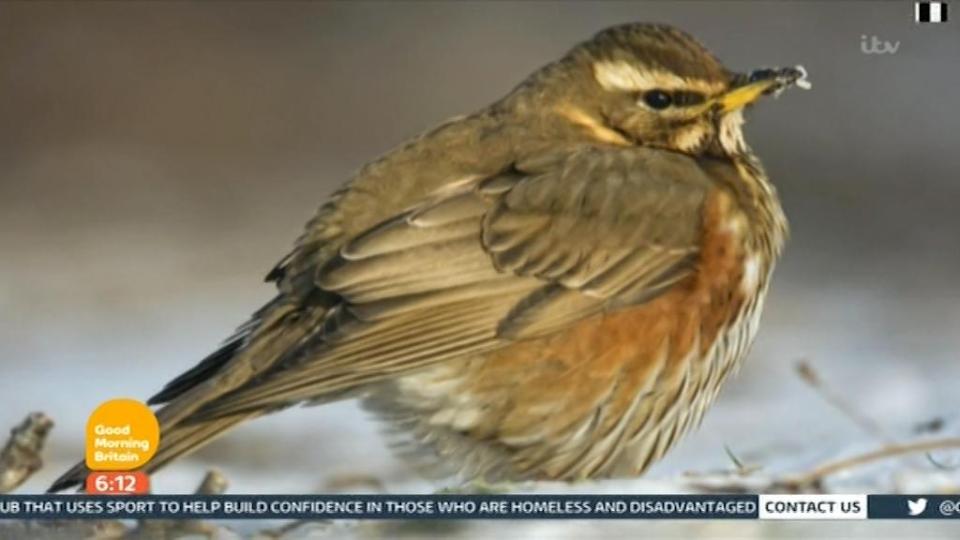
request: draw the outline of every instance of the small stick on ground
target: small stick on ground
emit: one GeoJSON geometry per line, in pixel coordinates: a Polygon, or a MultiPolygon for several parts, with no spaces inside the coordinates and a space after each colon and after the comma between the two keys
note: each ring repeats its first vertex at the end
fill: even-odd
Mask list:
{"type": "Polygon", "coordinates": [[[844,470],[857,467],[871,463],[918,452],[928,452],[945,449],[960,449],[960,438],[947,438],[902,444],[891,444],[876,450],[850,457],[822,464],[805,473],[785,477],[774,482],[773,486],[790,491],[804,491],[812,489],[820,489],[823,479],[844,470]]]}
{"type": "MultiPolygon", "coordinates": [[[[131,538],[174,538],[186,535],[197,535],[213,538],[221,527],[198,520],[141,520],[136,530],[131,533],[131,538]]],[[[209,470],[195,491],[196,495],[219,495],[225,492],[229,482],[222,473],[216,470],[209,470]]]]}
{"type": "Polygon", "coordinates": [[[36,412],[28,415],[22,423],[11,430],[11,435],[0,455],[0,493],[9,493],[21,485],[33,474],[43,466],[41,454],[46,438],[53,426],[53,421],[43,413],[36,412]]]}
{"type": "Polygon", "coordinates": [[[729,458],[736,468],[736,474],[743,476],[749,475],[761,469],[762,466],[753,464],[749,465],[745,465],[741,459],[737,456],[727,444],[724,444],[723,448],[728,458],[729,458]]]}
{"type": "Polygon", "coordinates": [[[813,389],[828,403],[868,434],[881,441],[890,444],[894,443],[894,439],[886,434],[883,428],[874,421],[863,414],[840,394],[831,389],[808,361],[801,359],[796,364],[795,368],[798,375],[805,383],[813,389]]]}
{"type": "MultiPolygon", "coordinates": [[[[28,415],[23,422],[12,429],[10,438],[0,453],[0,494],[11,492],[24,483],[43,466],[41,454],[47,438],[55,422],[43,413],[35,412],[28,415]]],[[[123,538],[126,528],[120,521],[99,520],[94,522],[78,521],[37,522],[13,521],[0,524],[0,538],[78,538],[109,539],[123,538]]]]}
{"type": "Polygon", "coordinates": [[[224,493],[228,486],[228,479],[219,471],[211,468],[207,473],[197,489],[195,493],[199,495],[219,495],[224,493]]]}

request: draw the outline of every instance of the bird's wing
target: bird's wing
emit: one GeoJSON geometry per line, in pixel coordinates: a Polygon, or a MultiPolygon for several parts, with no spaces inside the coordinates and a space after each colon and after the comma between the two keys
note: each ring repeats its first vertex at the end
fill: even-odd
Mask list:
{"type": "Polygon", "coordinates": [[[678,154],[641,148],[580,147],[519,162],[512,171],[443,193],[353,238],[316,275],[316,286],[341,298],[314,334],[275,366],[198,410],[193,420],[200,421],[334,396],[387,376],[502,347],[516,340],[549,333],[601,312],[646,301],[693,272],[698,253],[702,206],[713,183],[693,159],[678,154]]]}

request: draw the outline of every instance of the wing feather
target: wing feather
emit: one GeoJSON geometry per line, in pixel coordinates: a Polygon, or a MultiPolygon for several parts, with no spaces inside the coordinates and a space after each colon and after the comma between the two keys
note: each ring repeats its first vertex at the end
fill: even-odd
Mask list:
{"type": "Polygon", "coordinates": [[[320,398],[400,373],[497,349],[517,340],[559,331],[579,320],[651,298],[694,273],[698,254],[701,206],[713,184],[692,158],[655,150],[586,147],[518,163],[515,170],[487,179],[480,179],[433,198],[353,238],[316,275],[317,286],[342,298],[341,305],[331,310],[321,335],[312,337],[269,373],[205,406],[198,417],[207,419],[320,398]]]}

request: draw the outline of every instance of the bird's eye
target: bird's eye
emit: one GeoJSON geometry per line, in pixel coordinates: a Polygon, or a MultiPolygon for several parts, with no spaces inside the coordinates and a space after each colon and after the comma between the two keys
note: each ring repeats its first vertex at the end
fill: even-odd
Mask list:
{"type": "Polygon", "coordinates": [[[651,90],[644,93],[643,96],[644,103],[653,109],[658,110],[664,109],[670,106],[673,101],[671,95],[662,90],[651,90]]]}

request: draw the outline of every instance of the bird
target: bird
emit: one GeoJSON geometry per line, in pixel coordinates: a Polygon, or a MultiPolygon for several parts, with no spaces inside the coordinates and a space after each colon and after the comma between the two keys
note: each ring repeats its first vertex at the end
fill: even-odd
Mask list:
{"type": "MultiPolygon", "coordinates": [[[[602,30],[535,72],[494,103],[474,113],[448,120],[363,166],[319,207],[292,249],[266,276],[278,292],[212,354],[165,385],[148,403],[155,406],[161,435],[158,452],[143,470],[149,473],[204,445],[236,425],[289,407],[358,399],[384,423],[399,453],[419,469],[468,481],[510,482],[532,480],[572,481],[639,476],[700,421],[726,379],[740,364],[755,337],[772,273],[789,233],[777,191],[743,137],[744,111],[765,96],[808,85],[802,66],[732,72],[692,35],[666,24],[628,23],[602,30]]],[[[53,483],[52,492],[82,484],[88,471],[81,462],[53,483]]]]}

